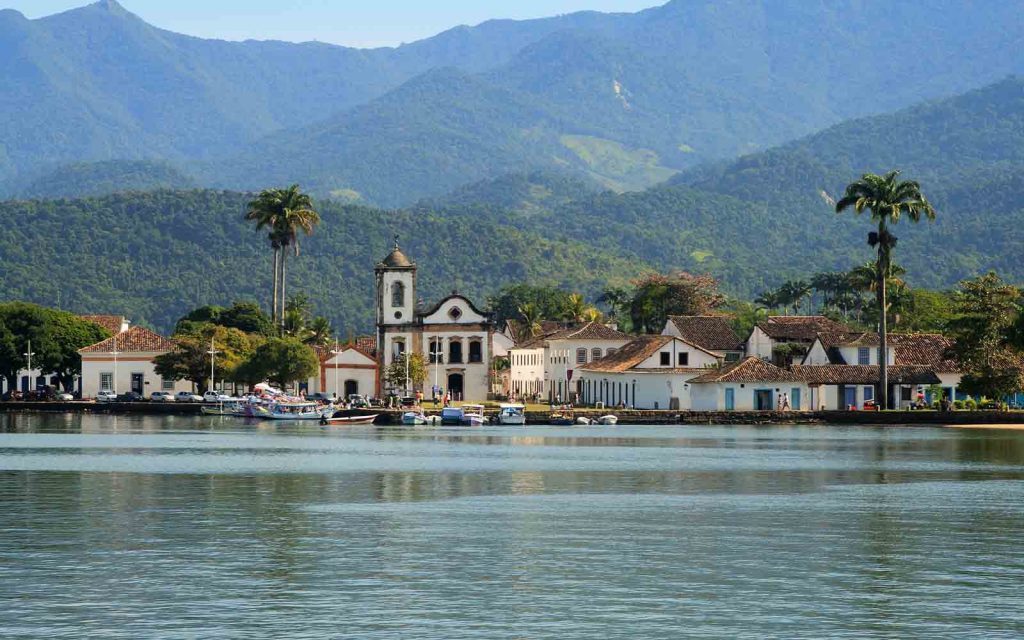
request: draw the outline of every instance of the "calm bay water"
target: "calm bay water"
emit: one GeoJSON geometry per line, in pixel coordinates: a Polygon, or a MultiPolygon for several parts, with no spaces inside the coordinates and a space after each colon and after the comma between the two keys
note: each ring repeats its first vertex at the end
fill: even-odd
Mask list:
{"type": "Polygon", "coordinates": [[[560,638],[1024,638],[1024,431],[786,427],[650,427],[427,429],[342,429],[274,424],[246,425],[231,418],[0,415],[0,636],[24,638],[560,638]]]}

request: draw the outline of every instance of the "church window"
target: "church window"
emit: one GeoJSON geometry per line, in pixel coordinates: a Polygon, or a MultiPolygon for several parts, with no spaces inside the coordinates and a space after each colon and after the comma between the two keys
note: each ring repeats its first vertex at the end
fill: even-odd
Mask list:
{"type": "Polygon", "coordinates": [[[392,307],[401,307],[405,306],[405,288],[403,282],[395,282],[392,286],[392,307]]]}
{"type": "Polygon", "coordinates": [[[469,344],[469,357],[468,361],[471,363],[479,363],[483,361],[482,354],[482,343],[479,341],[471,341],[469,344]]]}

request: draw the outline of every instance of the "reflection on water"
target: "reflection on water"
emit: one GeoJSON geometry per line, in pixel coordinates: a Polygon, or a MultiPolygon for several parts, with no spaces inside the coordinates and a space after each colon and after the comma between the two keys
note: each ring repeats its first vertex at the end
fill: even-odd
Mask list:
{"type": "Polygon", "coordinates": [[[1024,583],[1024,432],[796,427],[680,427],[429,429],[322,428],[317,425],[246,424],[227,418],[0,415],[0,626],[9,637],[596,638],[718,637],[857,638],[1016,638],[1024,634],[1019,584],[1024,583]]]}

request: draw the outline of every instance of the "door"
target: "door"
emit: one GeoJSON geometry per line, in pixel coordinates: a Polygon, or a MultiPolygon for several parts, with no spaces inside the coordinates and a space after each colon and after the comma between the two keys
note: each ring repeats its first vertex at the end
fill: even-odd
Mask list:
{"type": "Polygon", "coordinates": [[[725,391],[725,411],[735,411],[735,390],[732,388],[726,388],[725,391]]]}
{"type": "Polygon", "coordinates": [[[801,410],[801,388],[792,388],[790,395],[790,401],[791,409],[795,411],[801,410]]]}
{"type": "Polygon", "coordinates": [[[460,400],[463,398],[464,390],[464,378],[462,374],[456,373],[448,375],[448,391],[450,392],[452,400],[460,400]]]}
{"type": "Polygon", "coordinates": [[[755,409],[761,411],[769,411],[773,409],[773,397],[772,390],[769,389],[765,390],[755,390],[755,409]]]}
{"type": "Polygon", "coordinates": [[[144,393],[144,375],[141,373],[131,373],[131,391],[143,395],[144,393]]]}
{"type": "Polygon", "coordinates": [[[346,398],[352,395],[357,395],[359,392],[359,388],[358,381],[354,380],[346,380],[344,383],[344,397],[346,398]]]}
{"type": "Polygon", "coordinates": [[[856,406],[856,387],[843,387],[843,393],[844,403],[843,410],[851,406],[856,406]]]}

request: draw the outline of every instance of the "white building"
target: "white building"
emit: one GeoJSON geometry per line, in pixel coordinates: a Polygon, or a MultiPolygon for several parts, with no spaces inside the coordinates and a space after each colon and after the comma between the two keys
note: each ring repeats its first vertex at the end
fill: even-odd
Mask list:
{"type": "MultiPolygon", "coordinates": [[[[396,238],[394,250],[375,267],[377,299],[377,357],[382,377],[385,369],[408,350],[422,355],[427,366],[427,377],[420,389],[428,399],[433,396],[433,386],[452,394],[454,400],[486,401],[491,390],[491,363],[494,350],[494,324],[490,315],[478,309],[468,298],[454,293],[427,310],[416,309],[416,266],[400,249],[396,238]]],[[[377,394],[382,395],[390,390],[378,387],[377,394]]]]}
{"type": "Polygon", "coordinates": [[[755,325],[745,343],[745,355],[773,361],[777,365],[789,365],[791,361],[800,362],[820,333],[836,333],[847,334],[852,333],[849,328],[824,316],[773,316],[755,325]],[[783,347],[790,352],[785,354],[783,347]]]}
{"type": "Polygon", "coordinates": [[[577,383],[582,405],[621,406],[638,409],[665,409],[688,410],[691,404],[690,380],[720,365],[724,358],[723,354],[704,349],[685,340],[671,335],[637,337],[613,353],[580,368],[577,383]]]}
{"type": "Polygon", "coordinates": [[[175,343],[141,326],[134,326],[103,341],[79,350],[82,360],[81,390],[83,398],[94,398],[101,389],[123,393],[134,391],[148,398],[153,391],[161,390],[173,392],[192,390],[191,382],[160,378],[155,371],[154,358],[175,348],[175,343]]]}
{"type": "Polygon", "coordinates": [[[809,387],[799,374],[776,366],[760,358],[752,356],[741,361],[700,375],[690,380],[692,409],[707,411],[767,411],[779,409],[781,397],[785,394],[793,411],[809,410],[814,407],[808,403],[809,387]]]}
{"type": "Polygon", "coordinates": [[[629,342],[630,336],[597,322],[588,322],[583,324],[554,330],[509,349],[511,394],[524,399],[539,394],[551,402],[570,400],[571,396],[582,391],[579,385],[572,382],[577,370],[614,352],[629,342]]]}
{"type": "Polygon", "coordinates": [[[744,356],[745,343],[734,330],[727,317],[702,315],[704,316],[669,316],[662,334],[678,337],[693,345],[712,352],[723,354],[726,364],[740,360],[744,356]]]}
{"type": "Polygon", "coordinates": [[[345,345],[336,350],[317,349],[320,360],[319,376],[308,380],[307,391],[335,395],[343,399],[351,395],[374,396],[378,385],[378,365],[375,357],[352,345],[345,345]]]}

